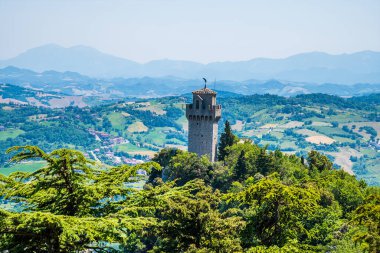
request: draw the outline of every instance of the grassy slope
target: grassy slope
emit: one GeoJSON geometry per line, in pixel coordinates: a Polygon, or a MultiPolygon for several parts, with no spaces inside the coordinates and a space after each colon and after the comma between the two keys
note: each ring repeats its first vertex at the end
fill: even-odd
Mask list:
{"type": "Polygon", "coordinates": [[[8,129],[4,131],[0,131],[0,141],[6,140],[6,139],[10,138],[14,138],[23,133],[25,132],[19,129],[8,129]]]}
{"type": "Polygon", "coordinates": [[[7,176],[13,172],[17,171],[26,172],[33,172],[43,167],[47,163],[40,161],[33,161],[35,162],[30,162],[20,163],[13,165],[9,167],[1,167],[0,169],[0,173],[5,175],[7,176]]]}
{"type": "MultiPolygon", "coordinates": [[[[242,137],[255,139],[261,145],[269,144],[273,147],[277,147],[288,152],[302,154],[312,149],[316,149],[322,152],[331,154],[335,159],[342,155],[343,148],[348,148],[349,144],[354,145],[358,139],[364,147],[353,147],[356,151],[366,155],[365,162],[368,175],[360,177],[372,177],[380,173],[378,154],[366,146],[369,138],[365,132],[358,132],[359,126],[372,126],[379,134],[380,123],[368,120],[365,116],[367,111],[359,109],[338,109],[333,106],[324,107],[317,103],[303,108],[309,111],[324,114],[324,118],[313,116],[301,119],[295,119],[293,114],[289,112],[280,112],[275,110],[285,107],[283,105],[265,106],[259,102],[249,105],[249,100],[247,105],[243,102],[233,109],[226,105],[223,109],[223,117],[221,121],[229,119],[235,129],[235,133],[242,137]],[[290,136],[286,134],[287,129],[308,136],[323,135],[335,140],[335,150],[329,150],[330,146],[314,145],[305,141],[305,137],[290,136]],[[356,127],[353,131],[359,134],[355,136],[344,131],[342,127],[347,125],[350,129],[355,123],[356,127]],[[275,140],[262,140],[264,133],[273,136],[275,140]],[[324,113],[329,108],[333,108],[335,112],[332,116],[324,113]],[[332,122],[339,122],[338,127],[333,127],[332,122]],[[242,113],[233,111],[242,108],[242,113]]],[[[121,133],[126,138],[145,145],[140,147],[130,144],[117,145],[114,149],[135,154],[145,154],[149,151],[154,152],[158,148],[171,144],[184,146],[186,143],[177,139],[166,137],[170,133],[182,134],[187,139],[187,121],[184,114],[172,120],[182,126],[182,133],[171,127],[159,127],[155,125],[148,128],[142,125],[142,119],[132,115],[134,113],[124,108],[134,108],[134,110],[146,110],[161,114],[170,104],[183,110],[182,102],[166,101],[162,98],[159,103],[155,100],[148,100],[151,102],[124,104],[117,107],[110,105],[103,110],[96,117],[101,118],[105,116],[110,120],[113,128],[110,132],[116,136],[121,133]],[[127,120],[131,123],[126,129],[127,120]],[[127,117],[134,117],[132,121],[127,117]],[[146,145],[151,145],[151,150],[146,145]]],[[[23,132],[11,132],[0,132],[0,139],[13,138],[23,132]]],[[[345,165],[349,167],[355,166],[355,162],[351,163],[347,162],[345,165]]],[[[380,183],[380,177],[375,176],[376,181],[380,183]]],[[[48,124],[49,120],[38,124],[48,124]]],[[[100,120],[96,126],[101,126],[100,120]]],[[[224,101],[220,101],[224,106],[224,101]]],[[[222,132],[222,127],[218,132],[222,132]]]]}

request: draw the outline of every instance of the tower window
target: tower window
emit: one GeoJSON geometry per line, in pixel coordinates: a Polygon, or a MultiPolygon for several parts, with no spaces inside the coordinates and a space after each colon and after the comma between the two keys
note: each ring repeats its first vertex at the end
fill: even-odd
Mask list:
{"type": "Polygon", "coordinates": [[[199,109],[199,100],[196,100],[196,109],[199,109]]]}

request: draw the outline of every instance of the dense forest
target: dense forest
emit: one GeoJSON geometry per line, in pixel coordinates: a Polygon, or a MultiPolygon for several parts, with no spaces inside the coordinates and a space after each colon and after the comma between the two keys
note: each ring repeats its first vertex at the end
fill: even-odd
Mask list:
{"type": "Polygon", "coordinates": [[[219,162],[212,163],[205,157],[175,149],[164,148],[149,162],[132,166],[124,165],[108,168],[85,158],[81,152],[68,149],[59,149],[48,153],[35,146],[12,147],[8,150],[13,162],[40,159],[46,161],[46,166],[32,173],[18,172],[0,178],[1,194],[6,201],[19,203],[17,210],[0,210],[0,250],[14,252],[217,252],[380,252],[380,188],[368,186],[363,180],[358,180],[342,170],[333,170],[333,164],[325,155],[311,150],[305,158],[286,154],[280,151],[270,151],[247,140],[241,140],[231,132],[230,125],[226,122],[219,148],[219,162]],[[143,179],[137,172],[145,169],[149,176],[143,189],[137,190],[130,184],[143,179]]]}

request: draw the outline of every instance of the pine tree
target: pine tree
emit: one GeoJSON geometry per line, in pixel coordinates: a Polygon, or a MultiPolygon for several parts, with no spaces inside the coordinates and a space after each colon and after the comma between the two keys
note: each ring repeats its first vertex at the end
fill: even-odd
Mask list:
{"type": "Polygon", "coordinates": [[[235,179],[238,180],[244,180],[247,175],[247,168],[246,161],[245,152],[246,151],[242,150],[238,158],[235,169],[235,179]]]}
{"type": "Polygon", "coordinates": [[[261,148],[256,161],[256,166],[259,172],[263,175],[267,175],[270,171],[270,170],[273,166],[273,163],[272,156],[271,156],[266,152],[267,146],[263,147],[265,148],[261,148]]]}
{"type": "Polygon", "coordinates": [[[224,132],[221,134],[219,147],[218,160],[224,160],[225,156],[227,155],[226,148],[233,145],[233,144],[237,143],[238,139],[232,132],[229,121],[227,120],[225,123],[225,125],[224,132]]]}
{"type": "Polygon", "coordinates": [[[126,184],[138,180],[137,170],[142,169],[150,172],[152,168],[160,171],[160,166],[154,162],[150,162],[133,166],[123,165],[106,169],[98,168],[94,162],[87,160],[81,152],[68,149],[60,149],[47,153],[35,146],[15,146],[6,152],[18,152],[11,158],[11,162],[19,162],[27,160],[40,159],[46,162],[45,166],[34,172],[13,172],[8,177],[0,175],[0,195],[8,201],[23,203],[24,210],[20,212],[11,212],[0,208],[0,252],[78,252],[95,249],[104,252],[109,248],[104,242],[125,244],[131,246],[140,244],[137,234],[142,234],[144,229],[148,229],[155,224],[155,219],[148,217],[137,217],[135,213],[131,216],[117,212],[124,207],[126,199],[120,199],[120,196],[127,196],[138,190],[130,189],[126,184]]]}
{"type": "Polygon", "coordinates": [[[309,152],[308,157],[308,162],[310,169],[317,169],[321,172],[324,170],[330,170],[333,168],[333,164],[328,158],[328,157],[314,150],[313,150],[309,152]]]}

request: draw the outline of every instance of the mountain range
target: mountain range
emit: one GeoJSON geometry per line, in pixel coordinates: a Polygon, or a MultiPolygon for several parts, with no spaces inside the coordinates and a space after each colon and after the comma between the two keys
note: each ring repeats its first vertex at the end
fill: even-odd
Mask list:
{"type": "MultiPolygon", "coordinates": [[[[197,79],[187,79],[175,77],[165,77],[115,78],[107,79],[90,77],[74,72],[64,72],[52,71],[36,72],[26,69],[22,69],[14,67],[7,67],[0,70],[0,83],[6,84],[17,85],[25,88],[29,88],[46,92],[54,92],[71,96],[92,96],[101,97],[104,99],[111,99],[127,97],[157,97],[184,94],[203,87],[203,80],[197,79]]],[[[380,84],[363,83],[351,85],[346,85],[330,83],[319,84],[298,82],[290,82],[280,81],[273,79],[265,81],[251,79],[243,81],[219,81],[209,83],[209,87],[221,91],[232,92],[245,95],[266,93],[284,96],[292,96],[300,94],[317,93],[324,93],[342,96],[354,96],[380,92],[380,84]]]]}
{"type": "Polygon", "coordinates": [[[348,84],[365,83],[380,83],[380,52],[365,51],[349,54],[332,55],[320,52],[303,53],[280,59],[258,58],[246,61],[224,62],[215,62],[204,64],[190,61],[168,60],[154,60],[144,64],[103,53],[93,48],[82,46],[76,46],[67,48],[52,44],[42,46],[30,49],[13,58],[5,60],[0,60],[0,67],[14,66],[20,68],[24,68],[39,72],[52,70],[62,72],[71,71],[94,78],[110,79],[119,77],[124,78],[140,78],[144,77],[159,78],[176,77],[184,79],[198,79],[205,77],[211,80],[228,80],[241,81],[253,79],[258,80],[266,80],[275,79],[284,82],[300,82],[321,84],[326,83],[348,84]]]}

